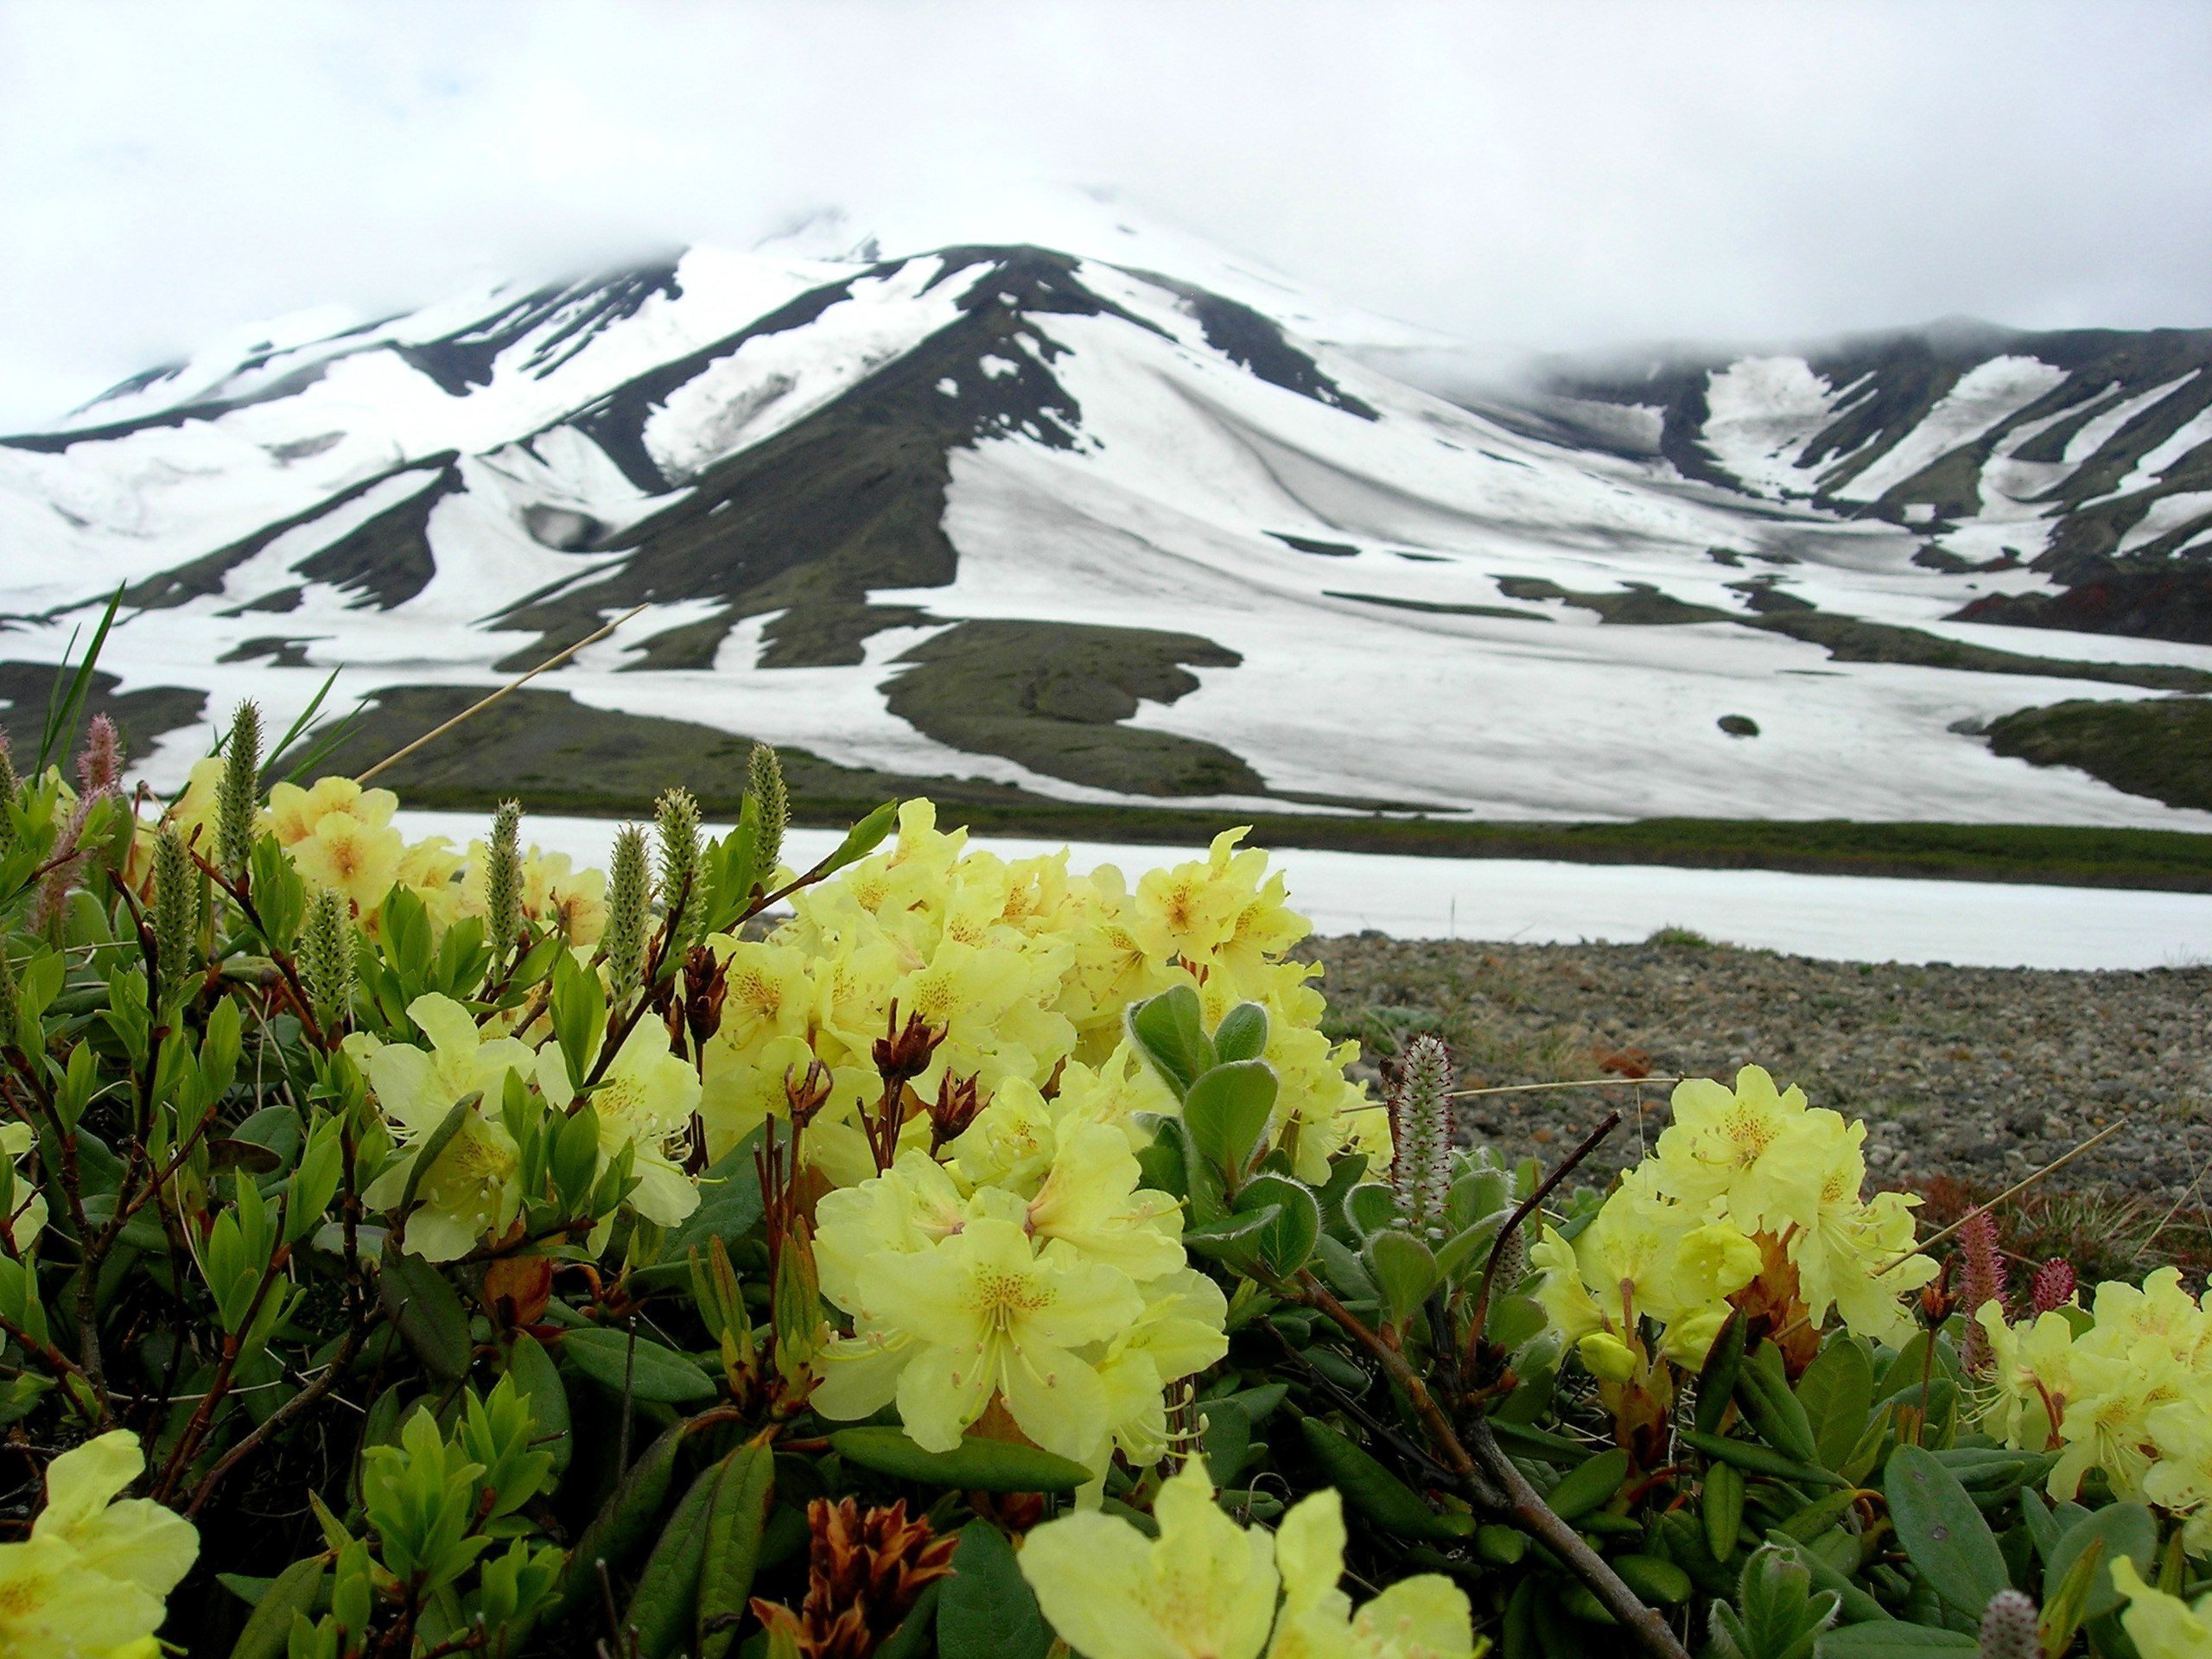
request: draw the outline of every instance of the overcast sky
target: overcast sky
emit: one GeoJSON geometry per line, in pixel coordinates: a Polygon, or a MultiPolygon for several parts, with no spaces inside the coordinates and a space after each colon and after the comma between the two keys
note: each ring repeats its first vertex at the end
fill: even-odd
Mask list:
{"type": "Polygon", "coordinates": [[[366,316],[437,297],[487,272],[548,275],[696,241],[743,246],[810,211],[841,206],[853,224],[943,225],[945,240],[1040,186],[1105,187],[1140,211],[1262,259],[1339,299],[1491,346],[1575,349],[1655,337],[1777,339],[1969,315],[2025,327],[2212,323],[2212,5],[2036,4],[1137,4],[593,3],[588,0],[120,4],[104,0],[0,0],[0,429],[46,420],[117,379],[256,321],[324,304],[366,316]]]}

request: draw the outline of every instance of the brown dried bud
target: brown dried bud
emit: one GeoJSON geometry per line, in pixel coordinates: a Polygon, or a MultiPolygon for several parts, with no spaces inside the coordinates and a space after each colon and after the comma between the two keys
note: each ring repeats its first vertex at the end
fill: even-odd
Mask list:
{"type": "Polygon", "coordinates": [[[784,1087],[792,1123],[798,1129],[806,1128],[827,1102],[832,1091],[833,1081],[830,1069],[818,1058],[811,1058],[803,1074],[795,1067],[787,1067],[784,1077],[784,1087]]]}
{"type": "Polygon", "coordinates": [[[956,1080],[949,1071],[940,1078],[936,1099],[928,1109],[931,1128],[931,1155],[966,1131],[979,1111],[977,1079],[973,1077],[956,1080]]]}
{"type": "Polygon", "coordinates": [[[898,1008],[895,1000],[887,1012],[886,1036],[874,1041],[872,1047],[872,1061],[888,1088],[916,1078],[930,1067],[936,1048],[944,1040],[948,1030],[932,1029],[919,1014],[910,1014],[902,1027],[899,1023],[898,1008]]]}
{"type": "Polygon", "coordinates": [[[694,1045],[702,1047],[719,1030],[727,990],[727,962],[720,961],[710,948],[703,944],[692,946],[685,956],[683,969],[684,995],[683,1005],[684,1019],[694,1045]]]}
{"type": "Polygon", "coordinates": [[[535,1324],[543,1315],[549,1302],[553,1276],[553,1262],[547,1256],[531,1255],[497,1257],[486,1268],[482,1300],[496,1326],[510,1329],[535,1324]]]}

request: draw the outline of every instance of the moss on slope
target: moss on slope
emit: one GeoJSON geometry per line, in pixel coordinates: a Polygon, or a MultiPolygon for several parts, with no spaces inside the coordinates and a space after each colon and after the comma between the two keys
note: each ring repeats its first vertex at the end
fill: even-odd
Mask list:
{"type": "Polygon", "coordinates": [[[2120,702],[2075,701],[2018,711],[1993,722],[1987,735],[1993,752],[2044,766],[2074,766],[2126,792],[2158,800],[2174,807],[2212,810],[2212,701],[2199,697],[2120,702]]]}

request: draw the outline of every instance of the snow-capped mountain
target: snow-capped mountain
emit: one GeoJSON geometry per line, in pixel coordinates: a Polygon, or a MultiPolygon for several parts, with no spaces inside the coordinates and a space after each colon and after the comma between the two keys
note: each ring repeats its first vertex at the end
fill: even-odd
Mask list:
{"type": "Polygon", "coordinates": [[[0,440],[0,697],[37,706],[70,636],[124,588],[102,686],[151,782],[173,785],[240,696],[288,720],[340,667],[334,709],[372,699],[348,763],[362,763],[636,607],[616,631],[411,762],[399,781],[422,801],[513,790],[545,805],[626,807],[679,777],[712,800],[756,737],[785,748],[803,795],[833,802],[917,785],[968,799],[1153,800],[1317,811],[1400,807],[1494,818],[1823,817],[2212,827],[2208,804],[2067,744],[2065,704],[2155,721],[2212,685],[2212,640],[2194,548],[2212,545],[2212,334],[2017,336],[1945,329],[1821,353],[1670,358],[1631,370],[1556,364],[1535,390],[1436,394],[1391,366],[1419,334],[1355,325],[1263,275],[1192,257],[1210,285],[1112,253],[992,245],[897,257],[707,251],[568,285],[493,289],[340,333],[308,321],[131,379],[50,429],[0,440]]]}

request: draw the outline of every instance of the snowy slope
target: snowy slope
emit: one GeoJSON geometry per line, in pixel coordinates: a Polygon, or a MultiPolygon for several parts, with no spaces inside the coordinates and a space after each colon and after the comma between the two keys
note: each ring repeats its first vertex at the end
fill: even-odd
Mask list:
{"type": "Polygon", "coordinates": [[[966,245],[903,258],[830,258],[804,237],[752,256],[697,249],[666,264],[548,289],[493,289],[347,330],[309,319],[239,339],[111,392],[53,430],[0,440],[0,665],[51,664],[118,584],[126,601],[105,658],[117,696],[166,686],[207,695],[133,740],[144,776],[172,786],[241,696],[288,721],[335,667],[340,703],[424,709],[495,684],[638,605],[645,609],[511,705],[528,722],[466,762],[484,788],[548,789],[581,752],[707,766],[723,733],[804,751],[861,793],[885,777],[1084,802],[1141,798],[1318,811],[1397,804],[1487,817],[1834,817],[2212,827],[2210,816],[1996,754],[1974,734],[2015,709],[2163,696],[2212,667],[2212,645],[1959,620],[1976,603],[2037,604],[2066,590],[2050,556],[2101,502],[2151,494],[2094,557],[2165,557],[2212,523],[2212,497],[2186,489],[2212,428],[2208,376],[2008,342],[1910,383],[1880,360],[1775,353],[1560,384],[1521,403],[1436,397],[1375,365],[1421,340],[1197,246],[1091,228],[1081,252],[966,245]],[[1807,620],[1878,627],[1879,648],[1835,649],[1807,620]]]}

